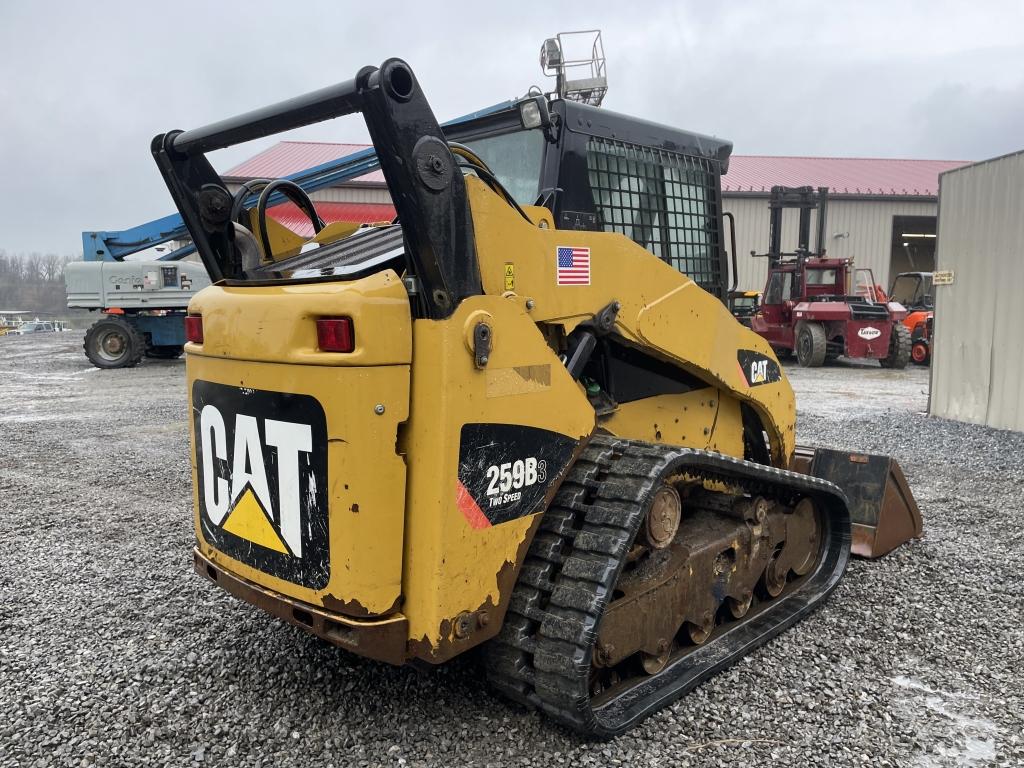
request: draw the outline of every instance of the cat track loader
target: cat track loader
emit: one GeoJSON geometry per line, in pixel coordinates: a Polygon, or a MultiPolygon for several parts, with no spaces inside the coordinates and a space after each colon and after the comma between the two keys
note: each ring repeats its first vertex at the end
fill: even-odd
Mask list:
{"type": "MultiPolygon", "coordinates": [[[[202,128],[159,135],[151,146],[156,161],[214,284],[192,298],[186,328],[198,573],[234,595],[352,652],[390,663],[441,663],[481,645],[493,687],[588,737],[616,736],[797,621],[825,599],[843,574],[851,548],[851,516],[866,515],[868,538],[888,512],[908,516],[913,499],[888,458],[796,449],[794,395],[768,343],[736,322],[720,299],[622,233],[558,227],[551,207],[520,204],[475,150],[443,135],[409,65],[392,58],[344,83],[202,128]],[[232,195],[205,156],[214,150],[357,111],[363,115],[399,216],[380,226],[323,225],[303,190],[284,179],[266,182],[254,206],[245,187],[232,195]],[[317,235],[305,241],[266,219],[275,195],[285,195],[309,215],[317,235]]],[[[687,187],[695,223],[687,232],[694,266],[721,262],[719,178],[729,145],[719,142],[699,156],[672,155],[663,182],[687,187]]],[[[605,169],[632,150],[611,139],[603,148],[605,169]]]]}

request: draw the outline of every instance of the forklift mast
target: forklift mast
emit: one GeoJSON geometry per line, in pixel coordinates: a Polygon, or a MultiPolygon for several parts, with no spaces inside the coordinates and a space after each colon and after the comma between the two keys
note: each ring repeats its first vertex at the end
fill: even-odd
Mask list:
{"type": "Polygon", "coordinates": [[[799,262],[809,257],[823,257],[826,225],[827,221],[828,187],[813,188],[809,186],[797,187],[773,186],[771,190],[769,247],[767,254],[756,254],[752,252],[753,256],[768,255],[770,267],[774,267],[781,263],[788,256],[794,256],[799,262]],[[798,234],[797,246],[795,252],[782,252],[783,215],[786,208],[795,208],[799,210],[798,234]],[[814,209],[818,212],[816,225],[814,249],[810,250],[811,220],[811,213],[814,209]]]}

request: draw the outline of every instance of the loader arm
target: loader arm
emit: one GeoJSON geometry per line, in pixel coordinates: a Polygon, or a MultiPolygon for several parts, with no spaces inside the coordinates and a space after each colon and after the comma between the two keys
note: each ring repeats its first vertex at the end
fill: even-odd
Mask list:
{"type": "MultiPolygon", "coordinates": [[[[180,214],[176,213],[121,231],[82,231],[84,261],[124,260],[127,256],[172,240],[181,240],[190,238],[189,232],[180,214]]],[[[375,150],[371,147],[282,177],[297,184],[303,191],[310,193],[346,182],[378,169],[380,165],[375,150]]],[[[448,121],[441,126],[447,131],[457,129],[461,124],[483,118],[510,108],[514,102],[503,102],[448,121]]],[[[173,261],[182,259],[195,252],[194,244],[188,243],[173,251],[159,256],[156,260],[173,261]]],[[[282,193],[274,193],[269,197],[268,206],[274,206],[287,200],[282,193]]],[[[253,193],[245,201],[245,208],[255,208],[259,194],[253,193]]]]}
{"type": "Polygon", "coordinates": [[[233,198],[205,156],[207,152],[360,111],[376,147],[380,164],[405,233],[408,274],[419,283],[420,307],[425,317],[447,318],[462,299],[480,292],[471,216],[465,202],[464,183],[445,142],[443,134],[408,65],[398,59],[388,59],[380,68],[364,67],[353,79],[297,98],[190,131],[174,131],[154,137],[151,150],[213,282],[229,284],[247,280],[243,252],[230,216],[233,198]]]}

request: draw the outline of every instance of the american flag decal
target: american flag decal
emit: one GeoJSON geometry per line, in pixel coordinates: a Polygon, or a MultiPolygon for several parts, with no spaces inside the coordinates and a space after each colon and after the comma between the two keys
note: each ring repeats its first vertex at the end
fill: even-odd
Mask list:
{"type": "Polygon", "coordinates": [[[556,279],[557,285],[590,285],[590,249],[581,247],[556,247],[556,279]]]}

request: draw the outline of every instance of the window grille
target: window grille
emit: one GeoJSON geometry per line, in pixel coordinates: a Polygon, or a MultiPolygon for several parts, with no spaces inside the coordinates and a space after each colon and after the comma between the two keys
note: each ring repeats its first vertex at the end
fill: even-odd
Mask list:
{"type": "Polygon", "coordinates": [[[710,291],[718,292],[723,284],[721,271],[718,191],[716,181],[716,161],[592,136],[588,142],[587,159],[590,183],[601,226],[606,231],[619,233],[629,237],[710,291]]]}

